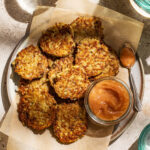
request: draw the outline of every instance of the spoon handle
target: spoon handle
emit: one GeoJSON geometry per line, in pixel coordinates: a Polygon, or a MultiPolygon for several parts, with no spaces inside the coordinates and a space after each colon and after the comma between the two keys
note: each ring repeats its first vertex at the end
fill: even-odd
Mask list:
{"type": "Polygon", "coordinates": [[[133,106],[136,111],[138,112],[142,110],[142,104],[137,92],[137,89],[133,78],[130,68],[129,70],[129,78],[131,87],[133,94],[134,102],[133,106]]]}

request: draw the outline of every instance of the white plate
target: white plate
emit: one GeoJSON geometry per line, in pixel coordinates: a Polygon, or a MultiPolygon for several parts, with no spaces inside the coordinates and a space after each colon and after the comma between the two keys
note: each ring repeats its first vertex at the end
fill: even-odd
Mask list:
{"type": "MultiPolygon", "coordinates": [[[[13,71],[11,65],[12,62],[15,58],[18,52],[20,51],[28,45],[31,44],[31,40],[30,42],[28,36],[26,36],[21,39],[21,40],[17,45],[12,54],[8,68],[7,77],[7,90],[9,101],[12,102],[16,96],[17,85],[18,81],[18,77],[13,71]]],[[[138,92],[140,96],[141,100],[142,100],[144,88],[144,72],[142,63],[140,58],[137,55],[137,60],[132,70],[133,77],[134,77],[138,92]]],[[[135,118],[137,114],[137,112],[131,111],[128,117],[123,121],[117,125],[116,125],[111,138],[111,142],[117,139],[129,126],[135,118]]]]}

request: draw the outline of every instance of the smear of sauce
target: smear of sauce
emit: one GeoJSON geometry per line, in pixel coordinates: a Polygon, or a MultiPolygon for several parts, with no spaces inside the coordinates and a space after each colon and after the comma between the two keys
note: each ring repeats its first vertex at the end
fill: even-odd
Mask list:
{"type": "Polygon", "coordinates": [[[129,68],[133,66],[135,62],[135,56],[131,49],[126,47],[122,49],[120,53],[120,58],[121,64],[125,67],[129,68]]]}
{"type": "Polygon", "coordinates": [[[123,115],[124,115],[127,110],[129,106],[129,101],[130,101],[128,92],[124,86],[120,83],[116,81],[112,80],[105,80],[96,84],[91,91],[89,95],[89,104],[90,108],[95,115],[99,118],[103,120],[108,121],[116,120],[122,116],[123,115]]]}

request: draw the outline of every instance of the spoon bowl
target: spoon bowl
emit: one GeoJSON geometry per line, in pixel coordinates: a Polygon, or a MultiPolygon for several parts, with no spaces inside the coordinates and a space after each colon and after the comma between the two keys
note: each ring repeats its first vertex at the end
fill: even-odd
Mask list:
{"type": "Polygon", "coordinates": [[[134,50],[129,43],[125,43],[123,47],[120,51],[120,59],[122,66],[128,69],[131,69],[135,63],[136,59],[135,55],[136,55],[135,51],[134,50]]]}

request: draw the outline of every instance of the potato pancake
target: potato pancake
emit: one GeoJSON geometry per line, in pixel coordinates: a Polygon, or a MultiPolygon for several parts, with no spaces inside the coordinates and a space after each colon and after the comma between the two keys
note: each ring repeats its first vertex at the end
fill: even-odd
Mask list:
{"type": "Polygon", "coordinates": [[[86,37],[91,38],[102,39],[103,37],[103,29],[101,23],[102,25],[101,20],[101,19],[97,17],[84,16],[80,16],[82,17],[79,17],[71,23],[71,26],[73,30],[74,34],[75,41],[78,43],[85,38],[88,38],[86,37]]]}
{"type": "Polygon", "coordinates": [[[75,45],[73,38],[72,30],[70,26],[66,24],[60,23],[54,26],[50,27],[42,36],[40,39],[40,46],[43,51],[44,52],[50,55],[58,57],[64,57],[70,55],[72,53],[73,53],[75,45]]]}
{"type": "Polygon", "coordinates": [[[81,98],[84,97],[84,94],[87,88],[90,83],[90,82],[83,68],[78,66],[73,66],[70,68],[68,68],[59,73],[57,73],[56,77],[52,80],[54,80],[54,84],[53,86],[55,90],[55,91],[60,98],[65,99],[76,100],[81,98]]]}
{"type": "Polygon", "coordinates": [[[95,39],[87,38],[83,40],[82,40],[78,46],[77,49],[77,53],[75,59],[75,64],[80,66],[84,68],[89,78],[90,77],[91,77],[99,75],[107,65],[107,63],[109,56],[109,48],[104,44],[103,43],[101,44],[99,40],[95,39]]]}
{"type": "Polygon", "coordinates": [[[77,103],[72,103],[66,104],[66,103],[58,105],[57,109],[56,118],[56,119],[53,126],[54,133],[55,135],[61,143],[68,144],[74,142],[80,138],[84,135],[87,129],[86,111],[85,111],[84,107],[82,107],[76,102],[77,103]]]}
{"type": "Polygon", "coordinates": [[[114,76],[116,76],[118,74],[119,70],[119,59],[118,59],[116,54],[112,51],[110,51],[109,56],[109,58],[107,62],[107,66],[105,68],[102,72],[102,73],[97,76],[96,76],[92,79],[96,80],[94,79],[99,79],[103,77],[114,76]]]}
{"type": "Polygon", "coordinates": [[[19,118],[23,125],[24,125],[34,130],[39,131],[49,127],[53,122],[55,118],[56,108],[56,102],[52,96],[46,92],[47,93],[43,93],[43,95],[38,96],[34,94],[32,95],[28,94],[23,96],[22,95],[20,101],[18,105],[18,114],[19,118]]]}
{"type": "Polygon", "coordinates": [[[12,64],[14,68],[14,71],[24,79],[28,80],[32,80],[38,78],[40,78],[44,73],[48,66],[48,62],[46,57],[45,56],[41,54],[40,49],[39,51],[38,47],[34,47],[33,45],[27,47],[17,54],[16,58],[12,64]]]}

